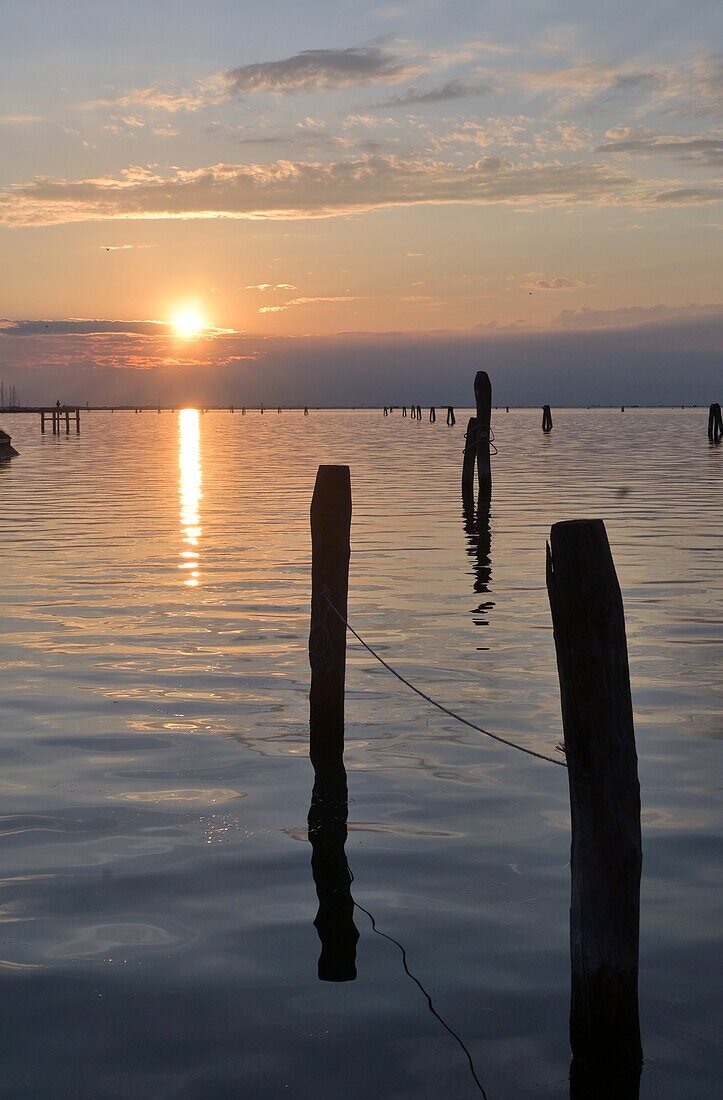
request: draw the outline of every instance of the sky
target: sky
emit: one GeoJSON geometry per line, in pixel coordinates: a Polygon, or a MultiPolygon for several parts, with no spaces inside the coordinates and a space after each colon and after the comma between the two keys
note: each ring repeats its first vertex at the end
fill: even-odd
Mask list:
{"type": "Polygon", "coordinates": [[[240,0],[87,2],[83,0],[4,0],[0,58],[0,377],[27,402],[177,402],[299,404],[470,403],[473,371],[487,368],[499,403],[705,403],[719,399],[723,337],[723,5],[705,0],[677,3],[648,0],[414,0],[387,4],[373,0],[269,0],[261,6],[240,0]]]}

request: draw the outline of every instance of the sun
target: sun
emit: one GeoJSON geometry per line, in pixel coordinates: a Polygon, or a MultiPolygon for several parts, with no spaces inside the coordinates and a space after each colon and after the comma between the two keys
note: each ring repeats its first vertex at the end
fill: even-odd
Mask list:
{"type": "Polygon", "coordinates": [[[173,327],[178,338],[183,339],[190,339],[200,334],[206,327],[206,323],[203,317],[197,308],[189,305],[181,307],[173,314],[172,321],[173,327]]]}

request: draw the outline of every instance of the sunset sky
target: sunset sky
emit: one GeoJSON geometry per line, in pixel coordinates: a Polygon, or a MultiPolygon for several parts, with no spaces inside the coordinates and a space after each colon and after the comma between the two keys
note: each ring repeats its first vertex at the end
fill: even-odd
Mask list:
{"type": "Polygon", "coordinates": [[[523,402],[705,401],[720,369],[723,219],[723,5],[705,0],[683,3],[547,0],[415,0],[393,4],[346,0],[273,0],[261,5],[232,0],[93,3],[82,0],[5,0],[0,48],[0,376],[28,401],[219,400],[318,403],[379,402],[463,400],[469,372],[482,365],[492,373],[500,400],[523,402]]]}

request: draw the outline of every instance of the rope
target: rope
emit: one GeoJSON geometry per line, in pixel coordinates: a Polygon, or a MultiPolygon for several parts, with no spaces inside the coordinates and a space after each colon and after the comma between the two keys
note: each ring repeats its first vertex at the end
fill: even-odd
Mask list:
{"type": "Polygon", "coordinates": [[[386,661],[363,639],[338,610],[328,595],[328,590],[324,588],[322,593],[333,611],[359,643],[389,672],[408,688],[427,702],[458,722],[498,742],[538,759],[566,768],[566,762],[532,750],[502,737],[489,731],[461,716],[434,699],[413,684],[386,661]]]}
{"type": "MultiPolygon", "coordinates": [[[[495,438],[494,430],[490,427],[489,436],[489,441],[491,449],[491,456],[495,456],[499,454],[499,452],[494,442],[495,438]]],[[[464,438],[467,439],[469,433],[465,432],[464,434],[464,438]]],[[[462,452],[464,455],[467,451],[466,445],[462,452]]]]}
{"type": "MultiPolygon", "coordinates": [[[[395,945],[401,953],[403,967],[406,974],[418,987],[425,998],[430,1012],[442,1025],[445,1029],[455,1040],[465,1054],[473,1080],[482,1096],[487,1100],[487,1095],[477,1075],[471,1053],[460,1036],[451,1028],[437,1011],[433,1003],[431,996],[418,978],[408,968],[406,949],[402,944],[391,936],[378,929],[373,914],[357,902],[353,901],[354,906],[364,913],[369,918],[373,932],[395,945]]],[[[350,882],[354,881],[353,874],[349,868],[350,882]]]]}

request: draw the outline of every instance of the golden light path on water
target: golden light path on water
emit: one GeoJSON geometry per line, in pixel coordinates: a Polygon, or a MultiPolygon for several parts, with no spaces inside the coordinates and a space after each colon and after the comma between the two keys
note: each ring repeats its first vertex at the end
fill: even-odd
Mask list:
{"type": "Polygon", "coordinates": [[[200,415],[197,409],[188,408],[179,411],[179,491],[181,538],[182,544],[179,569],[185,571],[184,585],[196,588],[200,583],[200,539],[202,532],[200,524],[200,503],[202,496],[202,471],[200,441],[200,415]]]}

